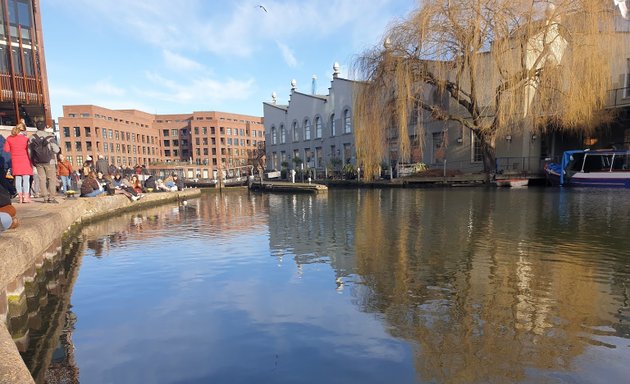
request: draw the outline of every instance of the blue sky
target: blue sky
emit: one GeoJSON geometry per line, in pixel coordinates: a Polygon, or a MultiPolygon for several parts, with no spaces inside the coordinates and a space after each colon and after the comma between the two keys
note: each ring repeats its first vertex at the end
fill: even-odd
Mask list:
{"type": "Polygon", "coordinates": [[[46,57],[53,119],[62,116],[62,105],[93,104],[113,109],[133,108],[152,113],[162,114],[212,110],[262,116],[262,101],[271,101],[271,92],[276,91],[279,103],[288,103],[291,79],[296,79],[299,91],[310,92],[313,74],[317,76],[317,93],[326,93],[332,78],[332,64],[338,62],[345,78],[355,57],[364,50],[379,44],[386,28],[390,23],[406,15],[419,4],[414,0],[309,0],[295,1],[135,0],[42,0],[41,7],[46,57]],[[264,5],[266,11],[256,5],[264,5]]]}

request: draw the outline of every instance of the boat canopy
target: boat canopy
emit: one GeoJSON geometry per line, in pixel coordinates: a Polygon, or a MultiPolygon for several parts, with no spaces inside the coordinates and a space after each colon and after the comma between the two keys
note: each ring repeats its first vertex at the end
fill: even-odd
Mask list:
{"type": "Polygon", "coordinates": [[[568,151],[564,151],[561,163],[560,180],[560,186],[564,185],[564,176],[566,172],[566,168],[568,167],[569,163],[571,160],[572,155],[578,153],[584,153],[589,151],[587,150],[572,150],[568,151]]]}

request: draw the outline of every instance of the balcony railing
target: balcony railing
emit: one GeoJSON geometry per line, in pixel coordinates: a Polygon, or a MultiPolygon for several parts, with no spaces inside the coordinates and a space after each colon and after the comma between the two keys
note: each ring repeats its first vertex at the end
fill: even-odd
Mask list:
{"type": "Polygon", "coordinates": [[[606,103],[606,107],[610,108],[614,108],[630,106],[630,86],[625,88],[619,88],[608,91],[608,97],[606,103]]]}

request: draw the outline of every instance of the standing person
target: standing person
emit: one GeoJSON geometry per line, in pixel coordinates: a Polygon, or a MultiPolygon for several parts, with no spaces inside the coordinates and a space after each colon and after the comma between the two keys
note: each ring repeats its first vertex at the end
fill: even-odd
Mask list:
{"type": "Polygon", "coordinates": [[[109,166],[106,159],[105,159],[103,155],[98,155],[98,160],[96,161],[95,168],[95,172],[99,172],[103,174],[104,175],[108,175],[109,166]]]}
{"type": "Polygon", "coordinates": [[[12,129],[11,134],[6,140],[3,151],[11,153],[12,174],[14,177],[16,190],[17,190],[19,203],[30,203],[30,178],[33,174],[33,169],[28,152],[28,145],[29,139],[25,136],[26,127],[19,124],[12,129]]]}
{"type": "Polygon", "coordinates": [[[65,194],[69,189],[73,189],[71,182],[71,177],[73,170],[70,162],[65,159],[61,153],[58,154],[57,171],[57,175],[61,178],[62,184],[62,190],[65,194]]]}
{"type": "Polygon", "coordinates": [[[88,155],[85,162],[83,163],[82,168],[81,175],[82,179],[85,179],[91,171],[94,171],[93,162],[93,161],[92,157],[88,155]]]}
{"type": "Polygon", "coordinates": [[[56,155],[60,150],[55,137],[52,133],[47,132],[43,123],[37,122],[37,131],[30,139],[29,146],[31,153],[31,158],[37,169],[40,183],[40,191],[44,203],[59,203],[55,198],[57,182],[56,173],[57,175],[56,155]]]}

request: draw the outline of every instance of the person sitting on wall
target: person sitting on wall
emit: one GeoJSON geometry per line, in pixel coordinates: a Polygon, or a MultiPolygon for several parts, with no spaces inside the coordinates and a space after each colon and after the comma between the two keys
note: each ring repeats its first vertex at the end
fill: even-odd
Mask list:
{"type": "Polygon", "coordinates": [[[162,179],[157,179],[156,182],[156,191],[163,192],[167,192],[171,191],[171,189],[167,187],[164,183],[162,179]]]}
{"type": "Polygon", "coordinates": [[[138,175],[133,174],[130,181],[131,186],[138,195],[142,194],[144,192],[141,181],[140,180],[138,176],[138,175]]]}
{"type": "Polygon", "coordinates": [[[150,191],[155,191],[156,189],[156,181],[154,176],[150,174],[144,182],[144,186],[145,190],[150,191]]]}
{"type": "Polygon", "coordinates": [[[8,190],[7,190],[2,186],[0,184],[0,232],[3,232],[4,230],[13,229],[19,226],[19,221],[16,215],[16,209],[11,204],[11,196],[8,190]]]}
{"type": "Polygon", "coordinates": [[[114,187],[110,179],[103,174],[102,172],[98,171],[97,170],[96,177],[96,178],[104,192],[108,194],[109,195],[114,195],[115,191],[114,192],[114,187]]]}
{"type": "Polygon", "coordinates": [[[90,171],[83,181],[81,188],[81,197],[94,197],[100,195],[105,191],[101,187],[100,183],[97,180],[96,174],[92,171],[90,171]]]}
{"type": "Polygon", "coordinates": [[[164,180],[164,184],[168,189],[168,191],[177,191],[178,189],[176,182],[178,178],[176,173],[174,173],[165,179],[164,180]]]}

